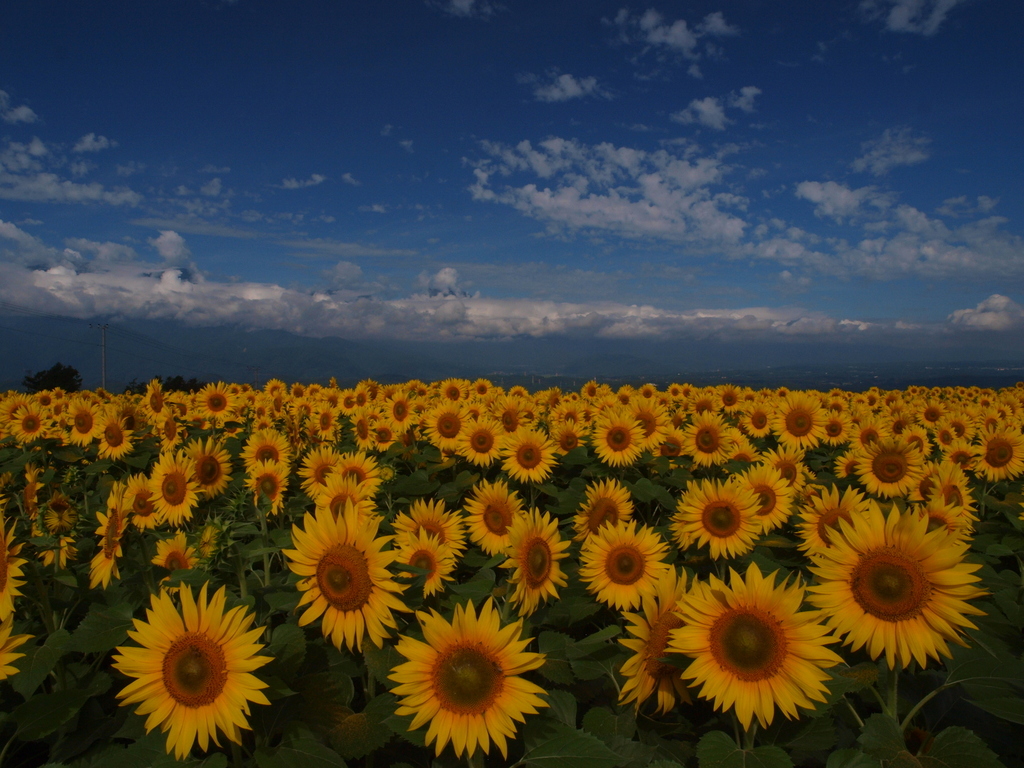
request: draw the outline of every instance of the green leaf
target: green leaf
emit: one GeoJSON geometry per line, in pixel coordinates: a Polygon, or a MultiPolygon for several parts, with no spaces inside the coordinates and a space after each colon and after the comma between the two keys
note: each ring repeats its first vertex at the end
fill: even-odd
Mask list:
{"type": "Polygon", "coordinates": [[[83,653],[105,653],[126,640],[128,630],[132,628],[132,608],[126,604],[119,604],[112,606],[94,603],[85,617],[72,635],[68,650],[83,653]]]}
{"type": "Polygon", "coordinates": [[[549,720],[539,737],[523,757],[522,762],[529,766],[536,766],[544,768],[612,768],[620,762],[620,757],[593,735],[549,720]]]}
{"type": "Polygon", "coordinates": [[[257,749],[255,753],[256,764],[261,768],[293,768],[298,765],[307,768],[345,768],[346,764],[339,754],[330,748],[311,738],[299,738],[283,744],[274,750],[262,749],[257,749]]]}
{"type": "Polygon", "coordinates": [[[868,754],[883,761],[896,761],[901,765],[914,765],[918,762],[908,750],[901,730],[898,724],[892,717],[879,713],[870,716],[866,721],[858,741],[868,754]]]}
{"type": "Polygon", "coordinates": [[[393,497],[404,496],[422,496],[430,494],[440,487],[440,483],[430,479],[426,470],[417,470],[410,475],[396,479],[391,486],[390,491],[393,497]]]}
{"type": "Polygon", "coordinates": [[[997,757],[977,735],[965,728],[954,726],[945,729],[939,733],[924,754],[918,756],[919,763],[926,768],[1002,768],[1002,764],[997,757]]]}
{"type": "Polygon", "coordinates": [[[286,678],[291,678],[298,670],[305,658],[306,650],[305,632],[295,624],[283,624],[274,628],[271,638],[266,650],[274,659],[272,663],[272,672],[286,678]]]}
{"type": "Polygon", "coordinates": [[[59,629],[49,635],[43,644],[27,650],[20,649],[26,654],[24,658],[15,661],[14,665],[21,669],[20,673],[10,678],[10,682],[13,689],[22,695],[25,699],[29,699],[53,668],[64,652],[71,638],[70,634],[65,629],[59,629]]]}
{"type": "Polygon", "coordinates": [[[343,757],[351,759],[361,758],[386,745],[393,737],[392,731],[386,724],[387,719],[395,713],[396,699],[392,694],[382,694],[369,702],[362,712],[349,714],[337,722],[329,734],[331,746],[339,752],[343,757]]]}
{"type": "Polygon", "coordinates": [[[826,764],[826,768],[881,768],[880,761],[856,749],[851,748],[834,751],[830,754],[826,764]]]}
{"type": "Polygon", "coordinates": [[[450,586],[449,591],[461,597],[468,597],[476,606],[492,594],[495,584],[495,574],[493,570],[488,568],[480,568],[471,579],[464,583],[450,586]]]}
{"type": "Polygon", "coordinates": [[[626,739],[631,739],[636,731],[636,720],[631,710],[625,710],[617,714],[605,707],[596,706],[588,710],[583,719],[582,724],[583,729],[606,741],[608,737],[616,736],[626,739]]]}
{"type": "Polygon", "coordinates": [[[550,706],[549,713],[562,723],[572,728],[576,728],[577,706],[576,698],[571,694],[565,691],[559,691],[551,691],[546,694],[550,706]]]}
{"type": "Polygon", "coordinates": [[[399,654],[394,646],[385,644],[384,648],[379,648],[370,641],[363,644],[363,655],[367,668],[372,676],[383,685],[387,686],[391,684],[388,677],[392,669],[406,660],[399,654]]]}
{"type": "Polygon", "coordinates": [[[45,737],[70,720],[90,697],[90,692],[86,690],[73,689],[48,694],[36,695],[14,709],[11,716],[17,725],[16,736],[23,741],[34,741],[45,737]]]}
{"type": "Polygon", "coordinates": [[[793,763],[784,750],[775,746],[764,746],[749,750],[744,750],[727,734],[721,731],[711,731],[703,736],[698,743],[696,750],[699,768],[793,768],[793,763]]]}
{"type": "Polygon", "coordinates": [[[1024,700],[1016,697],[997,697],[987,699],[970,701],[970,703],[996,716],[1008,721],[1024,725],[1024,700]]]}

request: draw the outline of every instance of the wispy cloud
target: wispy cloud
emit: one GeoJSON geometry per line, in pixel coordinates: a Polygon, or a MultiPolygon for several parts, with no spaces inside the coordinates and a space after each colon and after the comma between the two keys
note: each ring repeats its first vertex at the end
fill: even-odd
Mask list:
{"type": "Polygon", "coordinates": [[[327,177],[321,174],[313,173],[308,179],[302,180],[294,178],[285,178],[280,185],[282,189],[292,190],[316,186],[327,180],[327,177]]]}
{"type": "Polygon", "coordinates": [[[915,33],[927,36],[935,35],[950,11],[966,0],[862,0],[860,7],[862,12],[868,20],[883,20],[886,29],[895,32],[915,33]]]}
{"type": "Polygon", "coordinates": [[[75,153],[92,152],[97,152],[117,146],[117,142],[109,139],[105,136],[100,135],[90,132],[79,139],[71,150],[75,153]]]}
{"type": "Polygon", "coordinates": [[[488,0],[428,0],[427,5],[436,8],[449,15],[464,18],[487,19],[494,15],[501,7],[498,3],[488,0]]]}
{"type": "Polygon", "coordinates": [[[954,311],[948,318],[952,325],[974,330],[989,331],[1004,331],[1024,327],[1024,306],[1001,294],[993,294],[974,307],[954,311]]]}
{"type": "Polygon", "coordinates": [[[692,100],[686,108],[671,114],[669,119],[682,124],[698,124],[708,128],[721,131],[734,121],[726,116],[726,106],[737,109],[749,114],[755,112],[754,99],[762,93],[761,89],[755,86],[745,86],[738,92],[733,92],[724,98],[710,97],[692,100]]]}
{"type": "Polygon", "coordinates": [[[38,117],[34,111],[26,105],[12,106],[9,94],[0,89],[0,119],[9,124],[26,123],[33,123],[37,121],[38,117]]]}
{"type": "Polygon", "coordinates": [[[583,77],[577,78],[569,73],[548,72],[546,83],[541,81],[534,75],[526,75],[519,78],[521,82],[532,85],[535,99],[542,102],[561,102],[588,97],[611,98],[611,94],[600,86],[595,77],[583,77]]]}
{"type": "Polygon", "coordinates": [[[931,141],[927,136],[915,136],[909,127],[903,127],[886,129],[879,138],[862,143],[861,148],[863,155],[852,162],[850,167],[857,172],[870,171],[875,177],[886,175],[893,167],[914,165],[926,161],[930,156],[928,148],[931,141]]]}

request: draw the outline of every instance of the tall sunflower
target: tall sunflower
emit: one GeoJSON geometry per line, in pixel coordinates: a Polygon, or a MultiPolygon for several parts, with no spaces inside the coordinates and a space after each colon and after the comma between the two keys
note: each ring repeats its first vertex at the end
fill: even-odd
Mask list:
{"type": "Polygon", "coordinates": [[[465,530],[462,518],[454,512],[447,511],[443,500],[416,499],[411,505],[408,511],[398,514],[391,523],[397,536],[410,535],[418,538],[420,531],[425,532],[452,549],[453,553],[458,556],[466,549],[465,538],[465,530]]]}
{"type": "Polygon", "coordinates": [[[500,445],[500,454],[503,459],[503,467],[510,477],[520,482],[543,483],[551,474],[555,465],[555,453],[554,446],[545,433],[537,429],[521,428],[515,432],[504,436],[500,445]]]}
{"type": "Polygon", "coordinates": [[[859,451],[859,459],[856,470],[858,478],[869,493],[887,498],[906,495],[911,489],[924,471],[924,458],[917,446],[901,438],[885,438],[870,443],[859,451]]]}
{"type": "Polygon", "coordinates": [[[14,661],[26,655],[14,651],[28,640],[33,638],[29,634],[12,635],[14,616],[8,616],[0,625],[0,682],[21,671],[18,667],[11,666],[14,661]]]}
{"type": "Polygon", "coordinates": [[[110,493],[107,503],[107,513],[97,512],[98,527],[95,533],[101,537],[98,549],[90,564],[90,589],[99,586],[107,588],[112,578],[120,578],[118,569],[117,560],[122,554],[121,540],[125,525],[125,519],[129,509],[128,503],[125,499],[125,483],[116,482],[110,493]]]}
{"type": "Polygon", "coordinates": [[[684,625],[672,631],[668,650],[685,654],[695,659],[682,676],[701,686],[699,695],[714,702],[715,708],[722,711],[733,709],[744,728],[748,729],[755,715],[763,728],[773,721],[776,707],[789,719],[799,718],[799,708],[813,709],[816,702],[825,702],[828,690],[823,682],[831,678],[825,669],[841,662],[841,658],[824,645],[834,641],[817,611],[800,611],[805,590],[797,584],[774,586],[775,572],[764,578],[756,564],[751,563],[742,577],[732,568],[729,585],[712,575],[707,584],[697,583],[681,603],[680,615],[684,625]]]}
{"type": "Polygon", "coordinates": [[[826,416],[818,398],[806,393],[793,392],[777,405],[772,427],[781,444],[791,449],[806,450],[816,447],[825,436],[826,416]]]}
{"type": "Polygon", "coordinates": [[[188,756],[197,740],[201,750],[207,751],[210,741],[219,746],[218,732],[222,732],[231,742],[241,743],[240,729],[248,729],[249,702],[270,705],[261,689],[267,686],[251,673],[273,659],[255,654],[264,646],[256,642],[265,628],[249,629],[255,617],[242,606],[225,611],[225,588],[221,587],[209,601],[204,583],[196,601],[189,586],[179,590],[182,608],[180,613],[166,591],[154,596],[145,622],[136,618],[129,637],[141,647],[121,646],[114,657],[114,667],[124,674],[135,679],[117,694],[123,705],[139,704],[137,715],[148,715],[145,726],[148,733],[158,726],[167,734],[166,750],[180,760],[188,756]]]}
{"type": "Polygon", "coordinates": [[[315,446],[303,459],[298,474],[301,480],[302,489],[312,497],[326,487],[327,478],[332,474],[336,473],[340,457],[339,453],[330,446],[315,446]]]}
{"type": "Polygon", "coordinates": [[[490,556],[503,552],[507,546],[509,530],[515,518],[523,514],[524,506],[520,497],[502,480],[497,480],[493,483],[482,481],[476,485],[471,495],[467,500],[464,507],[468,532],[472,541],[477,544],[490,556]]]}
{"type": "Polygon", "coordinates": [[[983,615],[983,611],[967,602],[986,593],[975,585],[981,578],[973,574],[982,566],[963,562],[969,544],[950,535],[943,527],[928,533],[929,520],[911,512],[901,515],[895,505],[886,518],[874,502],[864,514],[853,518],[851,523],[840,522],[842,535],[812,563],[811,570],[819,584],[809,587],[809,601],[822,611],[829,626],[855,651],[865,646],[874,660],[884,653],[889,668],[908,666],[912,658],[924,668],[929,657],[940,661],[940,655],[949,656],[948,641],[964,644],[961,635],[964,627],[976,628],[967,615],[983,615]]]}
{"type": "Polygon", "coordinates": [[[372,499],[367,492],[365,487],[350,476],[346,476],[335,473],[328,476],[325,486],[314,491],[313,498],[317,509],[328,510],[335,517],[343,513],[346,503],[352,503],[361,515],[371,515],[375,513],[372,499]]]}
{"type": "Polygon", "coordinates": [[[627,410],[619,408],[607,408],[596,418],[590,436],[590,441],[599,459],[609,466],[618,467],[631,465],[641,456],[644,439],[644,433],[639,421],[627,410]]]}
{"type": "Polygon", "coordinates": [[[218,441],[211,437],[204,441],[200,439],[192,441],[186,446],[185,451],[194,464],[195,471],[194,478],[200,491],[207,498],[213,498],[224,492],[231,480],[231,456],[225,447],[218,441]]]}
{"type": "Polygon", "coordinates": [[[336,518],[328,512],[318,511],[316,517],[306,512],[303,529],[294,524],[292,530],[295,549],[283,551],[289,559],[289,568],[301,578],[297,588],[303,593],[298,606],[310,605],[299,618],[299,625],[304,626],[322,617],[322,633],[339,649],[344,645],[350,650],[360,650],[365,634],[378,647],[382,647],[390,628],[397,627],[391,611],[408,610],[397,594],[403,589],[386,568],[395,558],[395,552],[382,549],[391,540],[390,536],[376,537],[379,520],[360,518],[354,506],[349,504],[336,518]]]}
{"type": "Polygon", "coordinates": [[[541,513],[535,508],[514,520],[509,532],[508,559],[501,567],[513,569],[508,582],[514,588],[509,600],[518,606],[519,615],[523,617],[531,615],[541,603],[558,596],[556,587],[566,586],[566,578],[557,562],[569,556],[566,550],[570,543],[559,536],[557,519],[552,519],[548,513],[541,513]]]}
{"type": "Polygon", "coordinates": [[[199,391],[196,398],[197,412],[207,419],[226,420],[233,415],[233,410],[238,399],[223,382],[209,383],[199,391]]]}
{"type": "Polygon", "coordinates": [[[544,663],[544,655],[524,650],[531,638],[521,639],[522,620],[502,628],[492,601],[487,600],[477,614],[472,603],[457,605],[451,624],[435,611],[417,613],[426,643],[401,635],[396,650],[408,660],[394,667],[389,678],[399,684],[391,690],[400,698],[396,715],[413,715],[409,730],[416,730],[429,723],[425,739],[427,744],[434,743],[438,757],[450,740],[458,757],[465,751],[470,759],[478,748],[487,755],[492,741],[507,758],[507,740],[516,736],[514,721],[525,722],[524,716],[548,705],[541,697],[546,691],[521,677],[522,673],[536,669],[544,663]]]}
{"type": "Polygon", "coordinates": [[[125,493],[125,501],[130,507],[131,516],[130,521],[137,529],[144,530],[156,527],[160,521],[160,516],[156,509],[152,490],[149,484],[149,480],[144,474],[135,474],[128,478],[125,493]]]}
{"type": "Polygon", "coordinates": [[[408,533],[398,537],[395,562],[411,566],[425,570],[423,593],[424,597],[443,591],[445,582],[451,581],[456,562],[453,550],[422,528],[416,534],[408,533]]]}
{"type": "Polygon", "coordinates": [[[91,401],[86,398],[79,397],[72,399],[68,406],[67,413],[70,428],[68,434],[68,439],[71,443],[81,446],[89,445],[98,433],[98,424],[96,408],[91,401]]]}
{"type": "Polygon", "coordinates": [[[462,406],[457,402],[447,402],[438,406],[425,415],[423,424],[427,438],[439,449],[443,451],[456,451],[465,419],[462,414],[462,406]]]}
{"type": "Polygon", "coordinates": [[[185,532],[180,532],[169,538],[162,539],[157,542],[155,556],[150,560],[153,564],[172,572],[178,570],[187,570],[193,568],[198,562],[195,548],[188,546],[185,532]]]}
{"type": "Polygon", "coordinates": [[[149,489],[152,495],[153,504],[161,520],[176,528],[191,518],[195,507],[198,502],[198,489],[194,477],[194,469],[190,460],[183,450],[175,452],[163,452],[152,470],[149,482],[149,489]]]}
{"type": "Polygon", "coordinates": [[[723,464],[728,460],[733,441],[733,429],[716,413],[709,411],[695,414],[691,422],[684,430],[685,445],[684,450],[687,455],[692,456],[695,464],[702,467],[723,464]]]}
{"type": "Polygon", "coordinates": [[[762,520],[756,515],[762,504],[754,494],[735,480],[723,482],[715,480],[692,481],[677,504],[677,511],[672,518],[671,528],[679,546],[684,549],[693,544],[709,547],[711,558],[737,557],[752,551],[757,537],[762,533],[762,520]]]}
{"type": "Polygon", "coordinates": [[[840,531],[840,519],[850,523],[855,517],[864,515],[872,503],[861,491],[851,487],[841,493],[837,487],[824,488],[819,494],[808,497],[801,505],[800,521],[797,531],[801,539],[800,550],[811,553],[817,553],[832,546],[840,531]]]}
{"type": "Polygon", "coordinates": [[[617,480],[613,478],[599,481],[588,485],[585,498],[574,518],[573,523],[576,534],[575,539],[580,540],[595,532],[604,525],[613,525],[619,522],[629,522],[632,518],[634,507],[628,489],[617,480]]]}
{"type": "Polygon", "coordinates": [[[767,464],[760,464],[749,469],[738,480],[738,485],[752,492],[760,502],[755,514],[760,521],[763,533],[785,525],[791,514],[795,493],[777,468],[767,464]]]}
{"type": "Polygon", "coordinates": [[[674,566],[670,566],[657,581],[652,592],[644,595],[642,599],[643,615],[627,612],[622,615],[629,623],[625,630],[633,637],[620,638],[619,642],[634,653],[621,667],[620,674],[627,679],[620,692],[620,704],[634,702],[637,709],[652,695],[657,695],[656,711],[663,714],[670,712],[679,700],[687,703],[691,700],[680,668],[663,662],[671,632],[684,624],[677,611],[686,591],[687,578],[685,571],[678,575],[674,566]]]}
{"type": "Polygon", "coordinates": [[[579,578],[598,600],[619,610],[637,608],[644,594],[652,591],[659,577],[669,566],[663,561],[667,555],[667,545],[653,529],[643,526],[637,527],[636,521],[603,527],[584,541],[580,556],[579,578]]]}
{"type": "Polygon", "coordinates": [[[1017,479],[1024,471],[1024,438],[1019,427],[1012,429],[1005,427],[985,431],[980,434],[979,443],[975,450],[976,459],[974,463],[974,471],[986,480],[992,482],[1017,479]]]}
{"type": "Polygon", "coordinates": [[[0,621],[5,621],[14,611],[13,600],[22,594],[19,590],[20,586],[24,584],[22,567],[26,561],[18,556],[23,545],[14,541],[14,523],[8,528],[2,514],[0,514],[0,621]]]}
{"type": "Polygon", "coordinates": [[[292,456],[292,450],[286,436],[272,428],[256,430],[249,438],[243,450],[241,456],[247,470],[259,463],[271,461],[290,464],[292,456]]]}
{"type": "Polygon", "coordinates": [[[457,440],[456,452],[476,466],[489,467],[498,457],[500,438],[504,433],[498,422],[484,415],[481,419],[467,421],[457,440]]]}
{"type": "Polygon", "coordinates": [[[283,507],[285,494],[289,475],[288,465],[282,462],[269,461],[256,463],[248,468],[248,475],[245,483],[246,487],[252,490],[255,504],[259,504],[263,498],[271,504],[267,514],[278,514],[283,507]]]}
{"type": "Polygon", "coordinates": [[[114,460],[118,460],[131,453],[134,447],[132,433],[127,428],[125,422],[113,408],[108,408],[97,418],[98,452],[99,457],[114,460]]]}

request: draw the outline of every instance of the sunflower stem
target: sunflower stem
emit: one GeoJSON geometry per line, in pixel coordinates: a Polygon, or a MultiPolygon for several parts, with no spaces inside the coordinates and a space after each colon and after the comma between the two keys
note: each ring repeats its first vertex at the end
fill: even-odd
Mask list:
{"type": "Polygon", "coordinates": [[[263,560],[263,586],[268,588],[270,581],[270,559],[268,550],[269,546],[269,539],[267,525],[267,512],[260,505],[259,513],[261,532],[261,541],[263,552],[262,558],[263,560]]]}
{"type": "Polygon", "coordinates": [[[41,617],[48,634],[52,634],[55,630],[53,619],[52,610],[49,599],[48,593],[43,584],[40,576],[38,567],[32,562],[31,572],[32,570],[33,581],[40,599],[39,601],[41,617]]]}
{"type": "Polygon", "coordinates": [[[231,740],[230,744],[232,757],[232,765],[236,768],[243,768],[243,759],[240,746],[231,740]]]}
{"type": "Polygon", "coordinates": [[[900,730],[904,731],[909,725],[921,709],[937,695],[952,686],[944,684],[938,687],[920,699],[909,712],[900,724],[900,730]]]}
{"type": "Polygon", "coordinates": [[[466,763],[468,768],[484,768],[485,762],[484,754],[482,750],[476,749],[471,755],[467,753],[466,758],[466,763]]]}
{"type": "Polygon", "coordinates": [[[758,727],[758,722],[754,719],[751,723],[749,728],[745,729],[743,738],[744,746],[743,745],[744,750],[749,751],[754,750],[755,738],[758,727]]]}
{"type": "Polygon", "coordinates": [[[889,715],[899,722],[898,711],[898,670],[893,668],[890,672],[887,682],[887,703],[886,710],[889,715]]]}
{"type": "Polygon", "coordinates": [[[2,765],[8,751],[10,747],[13,743],[16,737],[13,734],[0,752],[0,765],[2,765]]]}
{"type": "Polygon", "coordinates": [[[864,727],[864,722],[855,709],[849,699],[844,696],[843,695],[842,700],[846,705],[849,711],[861,729],[865,728],[864,727]]]}

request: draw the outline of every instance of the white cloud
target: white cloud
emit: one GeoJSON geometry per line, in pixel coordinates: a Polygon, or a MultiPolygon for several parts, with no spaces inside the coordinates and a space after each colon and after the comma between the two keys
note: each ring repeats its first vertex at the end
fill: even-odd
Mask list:
{"type": "Polygon", "coordinates": [[[590,77],[577,78],[567,73],[560,74],[552,72],[548,74],[552,81],[545,84],[537,85],[534,90],[534,96],[538,101],[547,102],[560,102],[590,96],[605,98],[609,98],[609,94],[598,85],[596,78],[590,77]]]}
{"type": "Polygon", "coordinates": [[[361,186],[361,182],[354,177],[351,173],[346,172],[341,177],[343,182],[350,185],[355,186],[361,186]]]}
{"type": "Polygon", "coordinates": [[[79,139],[72,149],[72,152],[78,153],[87,152],[96,152],[117,146],[117,142],[109,139],[107,137],[90,132],[79,139]]]}
{"type": "Polygon", "coordinates": [[[218,167],[212,164],[208,164],[198,171],[205,174],[225,175],[231,172],[231,168],[226,166],[218,167]]]}
{"type": "Polygon", "coordinates": [[[937,209],[937,212],[949,217],[956,218],[963,216],[988,213],[998,205],[1000,199],[983,195],[977,196],[976,203],[971,203],[966,195],[945,199],[943,205],[937,209]]]}
{"type": "MultiPolygon", "coordinates": [[[[66,160],[55,156],[50,150],[37,136],[28,143],[9,142],[0,154],[0,199],[34,202],[98,203],[135,206],[142,202],[142,196],[126,187],[108,189],[99,183],[83,184],[60,178],[57,174],[45,169],[52,167],[60,167],[66,160]]],[[[69,168],[73,174],[88,172],[90,165],[73,165],[69,168]]]]}
{"type": "Polygon", "coordinates": [[[116,172],[118,176],[128,177],[144,171],[146,167],[144,164],[131,161],[125,164],[118,164],[116,167],[116,172]]]}
{"type": "Polygon", "coordinates": [[[68,238],[65,242],[66,246],[78,252],[91,253],[95,264],[107,264],[130,263],[138,260],[138,255],[132,247],[121,243],[91,241],[84,238],[68,238]]]}
{"type": "Polygon", "coordinates": [[[908,126],[891,129],[886,129],[879,138],[862,143],[861,149],[864,154],[851,163],[851,168],[858,172],[870,171],[875,177],[887,174],[893,167],[917,164],[928,159],[930,139],[924,136],[914,136],[908,126]]]}
{"type": "Polygon", "coordinates": [[[730,121],[726,117],[722,103],[718,98],[709,96],[703,99],[693,99],[687,108],[669,115],[672,120],[683,124],[692,124],[696,123],[717,130],[724,130],[730,121]]]}
{"type": "Polygon", "coordinates": [[[321,174],[313,173],[308,180],[299,180],[295,178],[287,178],[282,181],[281,188],[291,190],[316,186],[326,181],[327,177],[321,174]]]}
{"type": "Polygon", "coordinates": [[[376,204],[359,206],[358,209],[361,212],[386,213],[387,209],[385,205],[378,203],[376,204]]]}
{"type": "Polygon", "coordinates": [[[952,325],[973,330],[990,331],[1005,331],[1024,327],[1024,306],[1001,294],[993,294],[973,308],[956,310],[947,318],[952,325]]]}
{"type": "Polygon", "coordinates": [[[191,252],[183,237],[173,230],[163,230],[157,238],[153,238],[148,241],[169,266],[188,266],[191,256],[191,252]]]}
{"type": "Polygon", "coordinates": [[[398,142],[401,147],[408,152],[411,153],[413,152],[413,140],[401,140],[398,142]]]}
{"type": "Polygon", "coordinates": [[[699,45],[702,38],[730,36],[738,34],[739,30],[726,22],[723,14],[719,12],[710,13],[699,23],[691,28],[683,18],[667,24],[662,14],[653,9],[649,9],[639,16],[633,16],[625,8],[618,12],[614,22],[619,29],[621,38],[625,41],[635,41],[679,53],[690,59],[696,59],[700,57],[699,45]]]}
{"type": "Polygon", "coordinates": [[[206,196],[216,197],[221,194],[222,188],[222,183],[220,177],[215,177],[200,188],[200,193],[206,196]]]}
{"type": "Polygon", "coordinates": [[[869,20],[884,19],[885,26],[888,31],[913,33],[930,36],[935,34],[950,11],[965,0],[862,0],[860,8],[869,20]]]}
{"type": "Polygon", "coordinates": [[[803,181],[797,185],[795,191],[796,196],[816,204],[815,215],[819,217],[828,217],[841,224],[846,218],[854,218],[866,212],[864,206],[869,205],[878,210],[886,209],[891,203],[890,196],[880,192],[873,186],[852,189],[844,185],[832,181],[822,182],[803,181]]]}
{"type": "Polygon", "coordinates": [[[20,105],[15,107],[11,107],[10,97],[7,92],[0,90],[0,119],[9,124],[24,123],[32,123],[37,121],[38,117],[32,109],[25,105],[20,105]]]}
{"type": "Polygon", "coordinates": [[[450,15],[465,18],[475,18],[486,19],[493,15],[501,7],[497,3],[487,0],[428,0],[428,5],[437,8],[450,15]]]}
{"type": "Polygon", "coordinates": [[[659,240],[716,243],[735,243],[742,237],[745,222],[724,209],[744,205],[745,199],[723,192],[714,192],[712,186],[721,184],[728,169],[719,158],[676,155],[666,150],[651,152],[604,143],[591,146],[553,136],[535,146],[525,140],[514,146],[491,142],[481,143],[489,158],[474,164],[475,183],[469,188],[474,199],[509,205],[534,218],[547,222],[553,231],[573,230],[608,231],[627,237],[653,238],[659,240]],[[545,182],[495,186],[495,181],[515,174],[527,174],[545,182]]]}
{"type": "Polygon", "coordinates": [[[751,114],[755,111],[754,104],[754,99],[763,92],[755,86],[746,86],[741,88],[739,94],[734,93],[729,96],[729,105],[751,114]]]}

